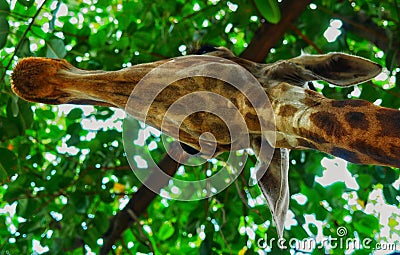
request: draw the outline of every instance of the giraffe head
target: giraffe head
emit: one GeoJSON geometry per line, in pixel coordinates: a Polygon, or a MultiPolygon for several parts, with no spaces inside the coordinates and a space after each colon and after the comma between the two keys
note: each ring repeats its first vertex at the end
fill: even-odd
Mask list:
{"type": "Polygon", "coordinates": [[[29,101],[37,102],[39,101],[43,103],[54,104],[68,102],[64,99],[69,97],[69,93],[63,91],[61,84],[55,85],[52,81],[59,71],[60,70],[68,70],[74,68],[67,61],[54,59],[42,59],[42,61],[37,61],[37,58],[27,58],[18,63],[11,76],[12,84],[11,82],[12,90],[19,96],[29,101]]]}

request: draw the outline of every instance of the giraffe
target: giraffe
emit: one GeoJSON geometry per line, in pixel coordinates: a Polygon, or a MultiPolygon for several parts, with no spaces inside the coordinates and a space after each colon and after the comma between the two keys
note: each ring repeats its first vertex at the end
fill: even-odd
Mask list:
{"type": "MultiPolygon", "coordinates": [[[[198,91],[209,91],[228,98],[244,117],[251,139],[251,146],[261,160],[258,169],[269,168],[259,179],[258,183],[268,203],[278,230],[278,234],[282,236],[289,200],[288,174],[289,164],[289,150],[294,149],[315,149],[339,157],[356,164],[371,164],[396,167],[400,167],[400,110],[384,108],[363,100],[333,100],[305,87],[306,82],[314,80],[323,80],[338,86],[350,86],[373,78],[381,72],[381,66],[366,59],[341,53],[333,53],[322,55],[306,55],[270,64],[255,63],[238,57],[223,46],[208,51],[204,54],[229,60],[245,68],[260,82],[272,105],[276,131],[275,151],[270,166],[264,163],[268,161],[260,150],[262,135],[254,107],[244,95],[224,81],[198,76],[176,81],[164,89],[157,97],[144,120],[149,125],[160,128],[163,115],[172,103],[184,95],[198,91]]],[[[152,70],[171,60],[162,60],[155,62],[137,65],[116,71],[91,71],[78,69],[64,60],[43,58],[27,58],[21,60],[14,68],[11,78],[12,89],[20,97],[29,101],[50,104],[85,104],[125,108],[131,92],[142,78],[152,70]]],[[[179,135],[174,138],[194,149],[200,150],[199,135],[207,131],[213,133],[217,142],[216,154],[230,150],[231,140],[229,132],[219,118],[207,113],[189,115],[179,128],[179,135]]],[[[199,67],[210,68],[209,64],[200,54],[196,60],[199,67]]],[[[225,68],[217,71],[223,76],[229,76],[231,68],[227,63],[225,68]]],[[[205,98],[198,98],[208,104],[214,104],[205,98]]]]}

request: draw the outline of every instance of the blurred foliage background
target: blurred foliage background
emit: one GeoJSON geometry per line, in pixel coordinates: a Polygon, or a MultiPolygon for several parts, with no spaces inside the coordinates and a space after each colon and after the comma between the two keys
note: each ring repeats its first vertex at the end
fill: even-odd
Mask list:
{"type": "MultiPolygon", "coordinates": [[[[64,58],[76,66],[85,69],[117,70],[128,66],[186,54],[201,44],[223,45],[239,55],[247,48],[259,27],[266,22],[278,23],[282,18],[282,4],[274,0],[178,0],[174,1],[74,0],[54,1],[38,0],[0,0],[0,214],[0,254],[98,254],[111,218],[123,208],[141,184],[135,177],[125,158],[121,135],[123,115],[121,110],[100,107],[54,106],[29,103],[19,99],[12,93],[10,86],[10,73],[19,58],[33,56],[64,58]]],[[[284,235],[286,240],[312,238],[320,242],[325,237],[338,238],[337,228],[345,227],[348,232],[344,237],[359,240],[371,239],[371,248],[348,247],[341,245],[307,249],[292,247],[287,243],[288,249],[280,251],[275,241],[271,247],[260,241],[277,237],[270,213],[257,186],[248,186],[248,174],[254,165],[254,156],[247,161],[244,172],[237,181],[223,192],[209,199],[193,202],[182,202],[157,198],[112,247],[113,254],[348,254],[370,254],[377,243],[395,243],[400,239],[400,212],[399,169],[379,166],[354,165],[315,151],[293,151],[291,155],[290,176],[291,199],[289,217],[284,235]]],[[[338,51],[366,57],[384,66],[384,72],[371,82],[348,88],[338,88],[316,81],[313,86],[327,97],[336,99],[361,98],[383,106],[398,109],[400,105],[399,4],[397,0],[376,1],[368,0],[317,0],[311,2],[280,40],[266,54],[266,63],[297,56],[303,53],[317,54],[338,51]]],[[[160,141],[160,134],[140,123],[138,135],[143,143],[136,146],[147,147],[160,159],[166,152],[160,141]]],[[[220,162],[213,161],[200,168],[183,170],[192,179],[220,162]]],[[[387,254],[394,251],[392,246],[374,254],[387,254]]]]}

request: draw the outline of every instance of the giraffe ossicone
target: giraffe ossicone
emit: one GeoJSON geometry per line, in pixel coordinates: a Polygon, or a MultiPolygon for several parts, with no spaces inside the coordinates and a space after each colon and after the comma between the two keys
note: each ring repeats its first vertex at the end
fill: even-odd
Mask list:
{"type": "MultiPolygon", "coordinates": [[[[335,100],[329,99],[314,91],[306,89],[304,85],[307,81],[322,80],[340,86],[349,86],[372,79],[381,72],[381,66],[366,59],[341,53],[303,56],[270,64],[259,64],[235,56],[227,49],[221,47],[205,54],[234,62],[250,72],[260,83],[272,106],[272,113],[277,131],[272,134],[276,139],[272,149],[275,148],[274,159],[269,166],[263,163],[268,155],[259,150],[259,146],[269,146],[261,140],[272,135],[270,131],[262,132],[257,112],[248,99],[228,83],[214,78],[194,76],[175,81],[158,94],[144,121],[157,128],[161,128],[164,110],[185,94],[202,91],[212,92],[229,99],[242,115],[249,131],[251,146],[256,152],[261,162],[257,167],[261,169],[268,167],[267,172],[259,178],[258,182],[272,212],[279,233],[282,237],[289,200],[288,175],[288,154],[290,149],[314,149],[337,156],[354,163],[400,167],[400,110],[384,108],[363,100],[335,100]]],[[[62,104],[66,103],[114,106],[124,109],[134,88],[147,73],[171,60],[165,60],[133,66],[116,71],[91,71],[78,69],[64,60],[41,58],[28,58],[20,61],[14,69],[12,76],[12,88],[17,95],[29,101],[53,104],[62,104]]],[[[200,151],[199,139],[204,130],[210,131],[216,139],[216,154],[231,150],[231,138],[221,119],[206,113],[201,113],[185,119],[179,129],[178,140],[200,151]]],[[[220,77],[230,77],[233,65],[227,64],[217,70],[220,77]]],[[[199,61],[205,56],[193,56],[199,61]]],[[[138,116],[144,113],[137,111],[138,116]]],[[[210,103],[205,100],[204,104],[210,103]]]]}

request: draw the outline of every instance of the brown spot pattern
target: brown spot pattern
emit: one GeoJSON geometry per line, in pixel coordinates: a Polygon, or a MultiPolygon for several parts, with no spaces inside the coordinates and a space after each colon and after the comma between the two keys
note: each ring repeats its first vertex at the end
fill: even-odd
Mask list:
{"type": "Polygon", "coordinates": [[[236,98],[231,98],[230,100],[235,107],[238,108],[239,108],[239,106],[238,102],[236,98]]]}
{"type": "Polygon", "coordinates": [[[247,113],[245,116],[245,120],[248,128],[250,130],[255,130],[259,131],[261,129],[259,120],[258,116],[251,113],[247,113]]]}
{"type": "Polygon", "coordinates": [[[289,117],[294,115],[298,110],[299,109],[291,105],[284,105],[279,108],[279,112],[278,115],[284,117],[289,117]]]}
{"type": "Polygon", "coordinates": [[[377,120],[380,122],[381,131],[381,135],[384,136],[395,137],[400,138],[400,111],[395,110],[391,109],[385,109],[381,108],[383,109],[379,109],[376,115],[377,120]]]}
{"type": "Polygon", "coordinates": [[[394,158],[389,155],[383,150],[382,149],[369,144],[364,141],[360,140],[356,140],[355,142],[350,145],[355,149],[356,149],[361,153],[374,160],[377,162],[387,165],[395,166],[396,167],[400,167],[400,158],[394,158]]]}
{"type": "MultiPolygon", "coordinates": [[[[217,83],[218,80],[214,78],[209,77],[208,79],[203,79],[203,86],[206,91],[214,91],[216,90],[216,86],[218,86],[217,83]]],[[[197,77],[196,77],[197,79],[199,78],[197,77]]]]}
{"type": "Polygon", "coordinates": [[[318,144],[321,144],[329,142],[322,136],[316,133],[310,131],[304,128],[300,128],[299,130],[301,135],[313,141],[318,144]]]}
{"type": "Polygon", "coordinates": [[[203,123],[203,121],[205,117],[206,113],[204,112],[195,112],[193,113],[184,120],[188,119],[193,125],[194,125],[198,127],[200,127],[203,123]]]}
{"type": "Polygon", "coordinates": [[[298,138],[297,141],[299,145],[303,147],[312,149],[317,150],[317,147],[311,142],[307,141],[307,140],[302,138],[298,138]]]}
{"type": "Polygon", "coordinates": [[[390,147],[390,151],[392,155],[399,155],[400,157],[400,146],[392,145],[390,147]]]}
{"type": "Polygon", "coordinates": [[[321,102],[314,97],[306,97],[303,99],[301,99],[302,104],[303,103],[307,106],[312,107],[317,106],[321,104],[321,102]]]}
{"type": "Polygon", "coordinates": [[[325,112],[321,111],[323,112],[318,112],[314,113],[310,116],[310,120],[319,128],[323,130],[328,136],[333,136],[339,138],[343,136],[348,135],[348,133],[343,127],[337,118],[334,113],[325,112]]]}
{"type": "Polygon", "coordinates": [[[330,154],[341,158],[353,163],[359,164],[361,162],[357,153],[343,148],[335,147],[334,147],[331,152],[330,154]]]}
{"type": "Polygon", "coordinates": [[[222,123],[224,122],[212,122],[214,123],[210,123],[210,128],[209,132],[213,134],[218,142],[229,143],[231,142],[230,132],[227,126],[222,123]]]}
{"type": "Polygon", "coordinates": [[[248,100],[249,99],[245,97],[244,100],[246,106],[250,108],[254,108],[253,107],[252,103],[248,100]]]}
{"type": "MultiPolygon", "coordinates": [[[[198,83],[194,77],[187,77],[183,79],[187,81],[184,81],[189,85],[185,86],[185,90],[188,90],[188,92],[193,91],[191,92],[196,91],[200,88],[199,87],[198,83]],[[187,87],[190,86],[190,88],[187,87]]],[[[180,90],[181,89],[178,84],[178,86],[175,86],[177,90],[180,90]]],[[[169,86],[171,86],[170,84],[169,86]]]]}
{"type": "Polygon", "coordinates": [[[302,103],[303,103],[307,106],[312,107],[320,105],[323,100],[326,100],[326,98],[324,97],[319,93],[315,91],[309,89],[305,89],[304,94],[305,92],[306,97],[304,99],[300,99],[302,103]]]}
{"type": "Polygon", "coordinates": [[[322,98],[324,98],[317,92],[309,89],[305,89],[305,94],[308,95],[315,97],[322,98]]]}
{"type": "MultiPolygon", "coordinates": [[[[285,92],[289,91],[290,88],[291,87],[286,84],[280,84],[279,87],[279,89],[281,93],[285,93],[285,92]]],[[[273,78],[272,76],[271,78],[273,78]]]]}
{"type": "Polygon", "coordinates": [[[345,118],[346,120],[352,128],[364,129],[365,130],[369,128],[369,122],[367,119],[365,114],[360,112],[349,112],[345,114],[345,118]]]}
{"type": "Polygon", "coordinates": [[[370,102],[363,100],[335,100],[331,102],[332,107],[338,108],[342,108],[346,106],[357,107],[367,106],[367,105],[371,104],[370,102]]]}

